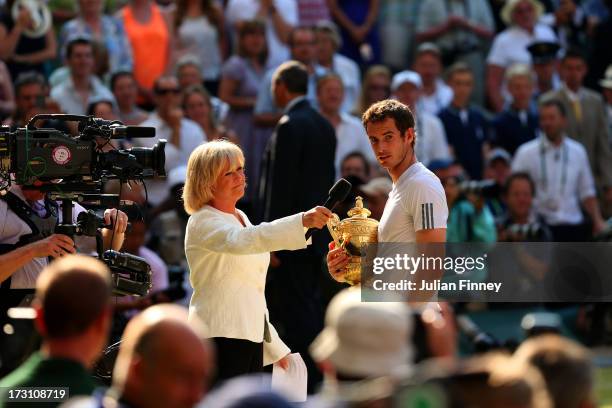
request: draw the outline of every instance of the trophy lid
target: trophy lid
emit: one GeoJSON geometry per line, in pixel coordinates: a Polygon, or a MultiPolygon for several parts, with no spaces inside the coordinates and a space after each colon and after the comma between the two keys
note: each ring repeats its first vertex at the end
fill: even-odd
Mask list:
{"type": "Polygon", "coordinates": [[[352,209],[347,212],[347,215],[352,218],[368,218],[371,213],[371,211],[366,208],[364,208],[363,203],[363,199],[361,196],[357,196],[355,201],[356,201],[355,205],[352,209]]]}

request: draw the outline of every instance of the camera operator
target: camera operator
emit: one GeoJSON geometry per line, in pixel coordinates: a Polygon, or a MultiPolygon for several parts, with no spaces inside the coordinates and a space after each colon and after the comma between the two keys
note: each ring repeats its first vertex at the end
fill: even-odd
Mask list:
{"type": "Polygon", "coordinates": [[[552,234],[543,217],[535,212],[532,205],[535,194],[535,184],[528,173],[518,172],[511,175],[506,182],[504,189],[504,196],[507,207],[505,214],[499,220],[499,224],[498,241],[552,241],[552,234]]]}
{"type": "Polygon", "coordinates": [[[495,182],[495,186],[490,187],[492,188],[491,195],[486,200],[486,204],[492,214],[496,219],[502,216],[505,211],[505,205],[503,197],[503,187],[511,173],[511,156],[507,151],[501,148],[494,148],[487,153],[486,160],[486,165],[483,174],[485,180],[491,180],[495,182]]]}
{"type": "Polygon", "coordinates": [[[449,209],[449,215],[447,225],[447,242],[484,242],[486,243],[495,242],[497,238],[495,224],[493,216],[490,210],[485,204],[485,196],[477,191],[466,191],[462,176],[448,176],[441,180],[444,188],[449,209]]]}
{"type": "MultiPolygon", "coordinates": [[[[0,252],[6,253],[0,277],[2,291],[10,289],[33,289],[40,272],[49,262],[49,258],[57,258],[70,253],[80,252],[87,253],[95,250],[95,239],[91,237],[78,237],[75,242],[68,236],[54,233],[55,226],[63,221],[59,205],[48,198],[45,193],[35,189],[25,189],[14,183],[6,194],[0,197],[0,246],[0,252]]],[[[122,245],[127,224],[127,215],[116,209],[107,209],[104,213],[104,224],[114,224],[114,232],[107,228],[101,229],[105,248],[119,250],[122,245]]],[[[86,210],[78,204],[73,202],[74,207],[72,223],[76,224],[78,214],[86,210]]]]}

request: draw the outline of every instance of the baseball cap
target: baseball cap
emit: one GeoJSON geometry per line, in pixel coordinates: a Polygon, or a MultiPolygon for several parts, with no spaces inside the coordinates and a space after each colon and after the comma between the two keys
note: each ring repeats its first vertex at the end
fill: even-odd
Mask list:
{"type": "Polygon", "coordinates": [[[414,85],[418,88],[422,88],[422,82],[421,78],[419,74],[413,71],[406,70],[398,73],[393,76],[391,84],[391,90],[396,91],[399,87],[405,83],[410,83],[414,85]]]}
{"type": "Polygon", "coordinates": [[[511,156],[505,149],[501,148],[493,148],[487,155],[486,161],[486,165],[488,166],[494,161],[499,159],[503,160],[507,163],[510,164],[512,159],[511,160],[511,156]]]}

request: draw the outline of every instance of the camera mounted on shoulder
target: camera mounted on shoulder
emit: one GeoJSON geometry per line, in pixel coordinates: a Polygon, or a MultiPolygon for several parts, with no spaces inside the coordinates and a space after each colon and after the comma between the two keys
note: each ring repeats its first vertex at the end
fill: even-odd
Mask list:
{"type": "Polygon", "coordinates": [[[109,227],[91,210],[79,214],[76,225],[72,223],[73,217],[72,210],[74,201],[89,207],[115,207],[132,203],[120,200],[120,194],[102,194],[105,181],[119,180],[122,184],[126,182],[165,177],[165,140],[160,140],[153,148],[135,147],[128,149],[117,149],[110,142],[114,139],[150,138],[155,136],[155,129],[151,127],[127,126],[118,121],[108,121],[90,116],[62,114],[40,114],[32,117],[26,126],[13,131],[8,126],[0,126],[0,194],[5,194],[13,181],[24,189],[32,189],[46,193],[51,200],[61,202],[62,222],[55,226],[55,232],[70,236],[81,235],[96,237],[98,257],[108,265],[111,270],[115,293],[124,294],[146,295],[151,287],[151,276],[150,267],[144,259],[129,254],[112,251],[103,252],[101,228],[109,227]],[[56,129],[36,126],[38,121],[78,122],[77,135],[72,135],[56,129]],[[106,146],[110,146],[110,150],[104,151],[106,146]]]}

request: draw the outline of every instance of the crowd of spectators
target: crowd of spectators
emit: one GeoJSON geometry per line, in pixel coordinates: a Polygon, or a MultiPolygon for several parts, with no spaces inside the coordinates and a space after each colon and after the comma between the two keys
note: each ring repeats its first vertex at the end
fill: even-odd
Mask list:
{"type": "MultiPolygon", "coordinates": [[[[121,189],[125,199],[135,201],[142,210],[129,212],[132,228],[123,249],[146,259],[153,266],[153,293],[147,297],[116,300],[112,335],[118,340],[129,319],[153,303],[167,301],[188,302],[190,287],[184,244],[187,218],[181,199],[189,154],[202,142],[223,138],[236,142],[244,152],[247,193],[238,205],[254,222],[263,220],[261,192],[262,163],[270,137],[285,112],[275,104],[271,88],[274,69],[290,59],[306,65],[309,75],[307,99],[332,126],[336,134],[335,176],[349,179],[355,188],[351,197],[362,195],[374,218],[379,218],[393,184],[377,163],[359,116],[374,102],[393,97],[408,106],[416,117],[416,157],[442,180],[449,208],[448,242],[551,241],[592,241],[612,229],[612,159],[612,46],[612,0],[307,0],[79,0],[73,5],[54,0],[0,0],[0,122],[13,128],[23,127],[37,113],[81,114],[155,128],[156,137],[121,141],[121,146],[150,146],[166,138],[166,179],[121,189]],[[51,11],[49,24],[39,31],[42,15],[29,4],[39,2],[51,11]],[[181,298],[169,297],[172,270],[178,270],[181,298]],[[521,234],[533,227],[539,234],[521,234]]],[[[514,356],[495,355],[423,371],[419,384],[433,384],[447,396],[470,406],[477,395],[481,406],[590,406],[592,383],[584,349],[559,337],[526,342],[514,356]],[[585,380],[577,386],[550,364],[554,359],[570,378],[585,380]],[[571,404],[561,404],[565,393],[576,388],[571,404]]],[[[339,308],[328,322],[338,350],[315,344],[312,351],[327,381],[344,383],[340,393],[347,403],[362,395],[356,390],[367,382],[373,400],[390,398],[372,378],[391,375],[413,356],[406,339],[392,353],[393,339],[414,337],[423,315],[408,324],[402,315],[418,316],[401,308],[355,304],[350,293],[331,305],[339,308]],[[356,346],[343,343],[342,329],[347,337],[363,336],[363,368],[345,361],[356,346]],[[388,366],[376,359],[375,343],[388,335],[388,366]],[[357,308],[366,321],[362,327],[349,317],[353,308],[357,308]]],[[[163,331],[165,325],[181,327],[189,338],[200,334],[178,318],[174,321],[162,313],[159,321],[137,321],[132,328],[138,337],[117,363],[123,374],[113,384],[133,397],[133,405],[149,404],[139,379],[138,357],[164,345],[144,345],[149,331],[163,331]]],[[[51,343],[54,336],[43,323],[41,334],[51,343]]],[[[334,286],[322,268],[323,287],[334,286]]],[[[201,351],[201,360],[212,360],[208,347],[201,351]]],[[[207,370],[193,374],[199,379],[213,375],[207,370]]],[[[410,390],[414,385],[393,382],[399,389],[410,390]]],[[[314,154],[306,159],[316,164],[320,158],[314,154]]],[[[341,289],[335,285],[325,300],[341,289]]],[[[72,129],[56,123],[64,132],[72,129]]],[[[324,388],[319,403],[327,398],[324,388]]],[[[119,189],[109,184],[109,193],[119,189]]]]}

